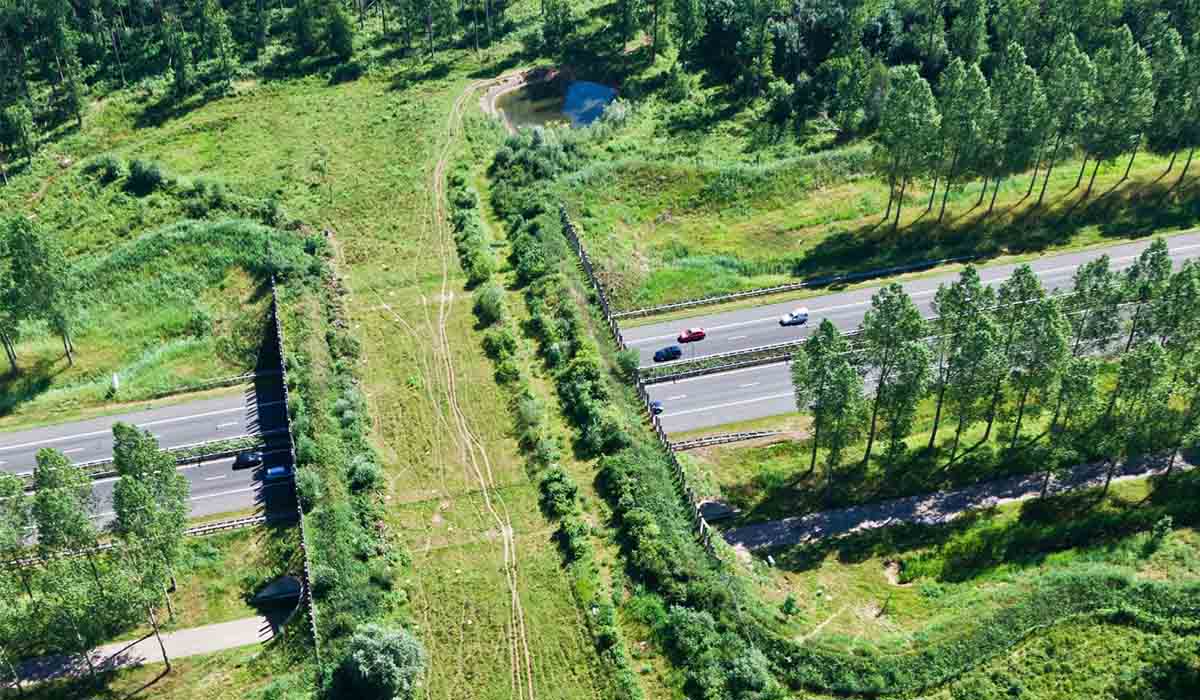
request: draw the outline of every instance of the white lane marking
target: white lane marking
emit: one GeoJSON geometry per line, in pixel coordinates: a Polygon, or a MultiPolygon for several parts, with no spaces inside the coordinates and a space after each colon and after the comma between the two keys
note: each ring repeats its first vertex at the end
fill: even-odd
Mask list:
{"type": "MultiPolygon", "coordinates": [[[[256,491],[258,487],[251,487],[228,491],[191,497],[189,501],[196,501],[227,496],[256,491]]],[[[95,519],[115,516],[115,510],[92,515],[91,518],[95,519]]]]}
{"type": "Polygon", "coordinates": [[[228,475],[217,475],[219,476],[207,477],[203,480],[207,481],[211,481],[220,480],[227,478],[228,475]]]}
{"type": "Polygon", "coordinates": [[[662,417],[666,418],[697,413],[739,406],[763,401],[772,400],[788,397],[795,397],[793,392],[784,393],[771,395],[732,402],[668,413],[664,413],[662,417]]]}
{"type": "Polygon", "coordinates": [[[760,385],[762,383],[760,382],[755,382],[751,383],[739,385],[739,388],[749,388],[760,385]]]}
{"type": "Polygon", "coordinates": [[[231,422],[227,422],[218,424],[216,428],[221,429],[228,427],[236,426],[240,424],[236,421],[231,422]]]}
{"type": "Polygon", "coordinates": [[[686,398],[687,394],[682,394],[675,396],[669,397],[665,400],[669,401],[680,400],[686,398]]]}
{"type": "Polygon", "coordinates": [[[80,448],[75,448],[63,450],[62,453],[65,455],[84,451],[87,448],[79,447],[80,448]]]}
{"type": "Polygon", "coordinates": [[[740,335],[738,336],[731,336],[731,337],[727,339],[731,341],[735,340],[738,340],[747,338],[748,336],[744,335],[740,335]]]}
{"type": "MultiPolygon", "coordinates": [[[[777,320],[777,315],[769,317],[726,324],[706,327],[706,331],[710,332],[777,320]]],[[[810,314],[814,315],[839,310],[869,305],[871,300],[862,301],[821,308],[810,308],[810,314]]],[[[1078,264],[1040,270],[1035,270],[1035,276],[1040,277],[1077,269],[1086,263],[1099,258],[1097,256],[1078,264]]],[[[626,345],[631,346],[653,341],[674,338],[674,335],[663,335],[626,341],[626,345]]],[[[1117,264],[1135,260],[1141,253],[1110,258],[1111,263],[1117,264]]],[[[1200,243],[1170,249],[1170,255],[1183,251],[1200,248],[1200,243]]],[[[936,289],[913,292],[908,296],[915,297],[925,296],[936,294],[936,289]]],[[[982,279],[985,284],[990,285],[1002,283],[1012,275],[993,279],[982,279]]],[[[736,338],[729,338],[725,340],[732,340],[747,337],[740,336],[736,338]]],[[[778,306],[788,302],[781,302],[771,306],[778,306]]]]}
{"type": "MultiPolygon", "coordinates": [[[[244,405],[239,407],[218,410],[197,414],[153,421],[136,425],[140,428],[163,425],[236,412],[246,412],[250,407],[244,405]]],[[[111,434],[111,429],[53,438],[26,443],[0,446],[0,450],[9,450],[36,446],[44,444],[67,441],[77,439],[111,434]]],[[[281,404],[282,400],[257,405],[261,407],[281,404]]]]}

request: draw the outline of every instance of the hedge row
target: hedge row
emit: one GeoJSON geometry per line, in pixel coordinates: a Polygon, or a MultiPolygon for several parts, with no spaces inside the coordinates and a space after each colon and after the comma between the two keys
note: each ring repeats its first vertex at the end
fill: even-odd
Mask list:
{"type": "Polygon", "coordinates": [[[305,538],[312,567],[311,589],[316,607],[325,683],[330,681],[352,633],[362,624],[377,621],[393,608],[404,603],[404,592],[394,585],[397,569],[409,563],[396,544],[387,540],[383,527],[383,472],[367,437],[369,427],[368,410],[356,376],[361,346],[350,332],[340,298],[344,291],[330,264],[331,250],[323,241],[319,251],[323,272],[319,309],[298,302],[287,305],[289,313],[285,321],[290,347],[286,348],[293,432],[296,437],[297,488],[304,513],[305,538]],[[314,325],[327,329],[323,334],[314,325]]]}
{"type": "MultiPolygon", "coordinates": [[[[775,679],[766,657],[742,633],[753,610],[739,608],[739,583],[716,566],[692,533],[691,516],[680,494],[666,455],[647,431],[635,425],[640,419],[632,389],[619,383],[603,359],[589,324],[595,320],[580,313],[581,287],[569,278],[574,261],[558,228],[557,214],[540,199],[517,187],[519,180],[529,176],[528,168],[520,168],[508,183],[513,163],[537,164],[562,163],[562,140],[523,136],[510,139],[491,169],[507,197],[500,211],[509,226],[513,262],[531,317],[530,328],[538,340],[541,356],[553,377],[564,413],[578,432],[578,449],[601,458],[601,483],[615,512],[631,571],[646,587],[661,594],[661,603],[644,609],[642,618],[654,631],[675,665],[683,670],[686,696],[764,700],[787,695],[775,679]]],[[[572,149],[580,143],[571,138],[572,149]]]]}
{"type": "MultiPolygon", "coordinates": [[[[497,382],[509,388],[509,399],[519,443],[525,455],[526,470],[530,478],[538,483],[540,507],[547,518],[558,523],[557,537],[572,583],[577,605],[584,611],[591,637],[602,661],[612,669],[618,698],[625,700],[642,700],[643,694],[632,669],[629,654],[621,635],[613,602],[602,594],[600,571],[590,539],[591,529],[580,506],[578,484],[560,465],[561,446],[546,422],[547,407],[534,391],[523,365],[518,360],[519,345],[516,327],[506,310],[504,290],[492,281],[476,290],[475,311],[482,325],[488,327],[483,336],[484,351],[494,362],[497,382]]],[[[451,198],[452,212],[456,222],[478,217],[477,200],[473,197],[451,198]]],[[[460,245],[459,251],[465,269],[471,264],[470,249],[460,245]]]]}
{"type": "Polygon", "coordinates": [[[455,172],[449,178],[450,188],[448,194],[451,205],[451,219],[455,234],[456,243],[462,267],[468,276],[468,285],[473,288],[490,280],[496,269],[496,261],[486,229],[480,215],[478,193],[467,184],[465,173],[455,172]]]}

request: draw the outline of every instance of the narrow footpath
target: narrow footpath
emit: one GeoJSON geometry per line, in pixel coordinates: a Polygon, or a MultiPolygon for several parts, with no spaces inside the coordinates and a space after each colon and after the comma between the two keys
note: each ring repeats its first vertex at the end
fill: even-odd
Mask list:
{"type": "MultiPolygon", "coordinates": [[[[935,525],[947,523],[969,511],[1037,497],[1041,493],[1043,474],[1030,474],[995,480],[958,490],[921,495],[850,507],[732,528],[723,533],[725,540],[737,550],[743,551],[791,546],[904,523],[935,525]]],[[[1103,485],[1105,478],[1104,464],[1097,463],[1078,466],[1067,477],[1051,479],[1049,494],[1056,494],[1103,485]]],[[[1151,476],[1165,472],[1165,460],[1147,460],[1119,466],[1114,477],[1114,482],[1151,476]]],[[[1176,471],[1191,469],[1196,465],[1181,458],[1176,461],[1176,471]]]]}
{"type": "MultiPolygon", "coordinates": [[[[260,616],[166,633],[162,634],[162,644],[171,660],[210,653],[264,642],[274,638],[275,629],[270,619],[260,616]]],[[[142,638],[109,644],[93,650],[90,657],[98,673],[122,668],[163,662],[162,649],[153,634],[142,638]]],[[[38,683],[65,677],[80,677],[89,674],[87,662],[79,655],[71,656],[55,655],[27,660],[20,664],[19,671],[23,683],[38,683]]]]}

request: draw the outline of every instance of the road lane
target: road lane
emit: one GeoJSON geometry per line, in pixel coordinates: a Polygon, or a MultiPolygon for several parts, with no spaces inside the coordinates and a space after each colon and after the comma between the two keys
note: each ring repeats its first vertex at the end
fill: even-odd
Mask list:
{"type": "MultiPolygon", "coordinates": [[[[709,336],[702,342],[685,344],[682,362],[707,356],[807,338],[825,318],[844,331],[856,330],[870,306],[870,298],[881,288],[877,286],[802,300],[769,304],[746,309],[698,316],[680,320],[621,329],[626,345],[638,350],[641,366],[654,366],[653,353],[662,347],[675,344],[677,334],[686,327],[703,327],[709,336]],[[783,327],[778,324],[781,316],[801,306],[809,308],[811,318],[806,326],[783,327]]],[[[1153,240],[1148,238],[1140,241],[1091,250],[1044,257],[1029,263],[1048,290],[1069,291],[1074,273],[1078,267],[1105,254],[1109,254],[1114,269],[1126,269],[1153,240]]],[[[932,302],[938,286],[958,278],[957,273],[913,280],[902,284],[926,317],[933,315],[932,302]]],[[[1200,258],[1200,233],[1186,233],[1167,239],[1172,258],[1178,267],[1184,260],[1200,258]]],[[[1008,279],[1016,268],[1017,263],[978,268],[983,282],[995,286],[1008,279]]]]}
{"type": "Polygon", "coordinates": [[[664,411],[659,417],[663,430],[670,434],[712,427],[725,424],[797,412],[788,362],[779,363],[651,385],[646,387],[651,400],[662,401],[664,411]]]}
{"type": "MultiPolygon", "coordinates": [[[[192,518],[197,518],[249,509],[256,505],[259,482],[254,469],[232,470],[233,458],[226,458],[193,465],[182,466],[179,471],[188,479],[190,488],[189,504],[192,518]]],[[[103,527],[113,520],[113,492],[118,478],[105,478],[93,482],[93,492],[96,498],[94,521],[97,525],[103,527]]]]}
{"type": "Polygon", "coordinates": [[[252,388],[226,396],[58,425],[0,434],[0,470],[12,473],[32,472],[38,450],[45,448],[59,449],[75,464],[112,457],[112,426],[118,422],[131,423],[148,430],[157,437],[163,449],[263,433],[282,427],[285,411],[280,394],[260,389],[258,393],[252,388]]]}

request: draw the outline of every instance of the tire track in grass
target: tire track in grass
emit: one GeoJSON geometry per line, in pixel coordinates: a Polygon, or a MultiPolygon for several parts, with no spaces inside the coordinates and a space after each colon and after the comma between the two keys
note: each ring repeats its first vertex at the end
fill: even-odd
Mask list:
{"type": "Polygon", "coordinates": [[[518,574],[519,558],[510,514],[496,487],[490,458],[462,408],[459,399],[454,360],[447,331],[447,319],[453,307],[454,297],[449,289],[450,267],[449,244],[452,234],[447,223],[444,186],[454,135],[460,123],[464,104],[475,92],[496,80],[475,82],[466,88],[456,100],[447,119],[443,149],[434,171],[430,190],[433,201],[433,220],[442,271],[435,350],[444,369],[445,382],[444,387],[456,430],[458,444],[479,485],[485,508],[499,529],[503,548],[505,577],[510,596],[509,644],[514,696],[522,700],[536,700],[532,657],[521,599],[518,574]]]}

